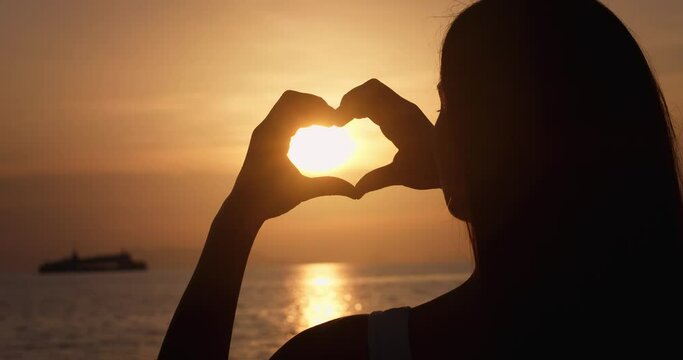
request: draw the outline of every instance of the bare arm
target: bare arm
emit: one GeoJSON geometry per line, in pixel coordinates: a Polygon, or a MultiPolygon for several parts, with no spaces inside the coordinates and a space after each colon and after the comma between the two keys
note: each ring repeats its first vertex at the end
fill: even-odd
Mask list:
{"type": "Polygon", "coordinates": [[[311,95],[287,91],[279,100],[265,119],[253,133],[246,159],[232,191],[219,211],[212,224],[199,262],[177,308],[166,335],[159,355],[159,359],[227,359],[230,341],[241,282],[251,247],[259,229],[265,220],[283,214],[305,200],[324,195],[343,195],[356,198],[354,186],[342,180],[330,177],[310,178],[302,176],[286,157],[290,138],[298,128],[316,123],[324,125],[344,125],[336,122],[337,114],[322,99],[311,95]]]}
{"type": "Polygon", "coordinates": [[[226,200],[213,222],[198,264],[179,304],[165,337],[159,357],[161,359],[195,358],[210,359],[226,358],[228,350],[241,283],[248,256],[256,234],[261,226],[261,222],[246,218],[240,211],[243,200],[230,196],[226,200]]]}

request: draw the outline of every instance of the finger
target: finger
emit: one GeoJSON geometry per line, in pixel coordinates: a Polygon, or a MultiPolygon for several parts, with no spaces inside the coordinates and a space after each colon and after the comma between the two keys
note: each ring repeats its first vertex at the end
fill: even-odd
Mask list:
{"type": "Polygon", "coordinates": [[[286,154],[292,137],[298,129],[316,124],[327,126],[336,125],[342,122],[337,111],[331,107],[321,98],[314,95],[288,90],[281,96],[263,122],[257,126],[252,135],[250,146],[260,151],[272,154],[286,154]]]}
{"type": "Polygon", "coordinates": [[[417,106],[401,97],[391,89],[376,79],[372,79],[350,91],[343,97],[337,111],[348,119],[367,117],[378,125],[384,136],[400,149],[412,142],[422,134],[429,131],[433,127],[431,123],[417,106]]]}
{"type": "Polygon", "coordinates": [[[395,164],[393,163],[374,170],[368,173],[361,178],[356,185],[356,189],[361,198],[366,193],[390,186],[397,185],[402,185],[400,178],[400,173],[395,164]]]}
{"type": "Polygon", "coordinates": [[[353,118],[363,118],[367,117],[378,123],[380,126],[383,119],[382,115],[385,115],[395,100],[391,98],[401,99],[399,95],[378,80],[376,79],[371,79],[361,85],[351,90],[342,97],[338,111],[348,117],[353,118]]]}
{"type": "Polygon", "coordinates": [[[344,180],[335,177],[331,177],[319,177],[307,179],[305,189],[303,194],[303,201],[322,196],[339,195],[355,199],[359,198],[356,188],[351,184],[344,180]]]}
{"type": "Polygon", "coordinates": [[[328,104],[320,97],[310,94],[287,90],[280,98],[269,115],[267,119],[273,126],[290,135],[294,134],[299,128],[315,125],[328,126],[339,125],[341,120],[337,111],[328,104]]]}

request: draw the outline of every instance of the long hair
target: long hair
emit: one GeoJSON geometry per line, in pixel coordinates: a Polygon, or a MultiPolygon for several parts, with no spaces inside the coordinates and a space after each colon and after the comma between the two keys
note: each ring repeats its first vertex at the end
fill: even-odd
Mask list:
{"type": "MultiPolygon", "coordinates": [[[[653,317],[671,315],[680,305],[673,300],[680,287],[683,261],[681,229],[681,195],[672,127],[666,104],[647,61],[630,32],[613,13],[597,1],[483,0],[469,7],[454,20],[443,42],[440,84],[445,97],[439,129],[448,133],[451,152],[440,156],[459,159],[468,197],[468,218],[475,259],[475,274],[491,304],[493,326],[499,335],[497,351],[525,350],[541,339],[549,346],[567,346],[569,340],[581,344],[599,344],[604,352],[621,340],[652,335],[650,343],[662,337],[652,333],[653,317]],[[585,328],[581,333],[571,332],[576,327],[585,328]]],[[[622,348],[637,346],[627,341],[622,348]]]]}

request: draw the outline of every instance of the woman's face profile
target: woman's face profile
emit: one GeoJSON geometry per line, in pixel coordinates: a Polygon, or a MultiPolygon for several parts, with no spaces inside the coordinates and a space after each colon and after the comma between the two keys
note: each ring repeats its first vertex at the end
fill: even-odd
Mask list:
{"type": "Polygon", "coordinates": [[[454,119],[452,117],[452,111],[446,108],[446,95],[441,82],[437,86],[441,103],[439,111],[439,115],[435,124],[435,141],[433,149],[438,171],[441,188],[443,192],[445,201],[450,213],[454,216],[462,220],[467,220],[469,216],[465,205],[467,197],[465,193],[465,178],[461,159],[458,155],[455,146],[454,119]]]}

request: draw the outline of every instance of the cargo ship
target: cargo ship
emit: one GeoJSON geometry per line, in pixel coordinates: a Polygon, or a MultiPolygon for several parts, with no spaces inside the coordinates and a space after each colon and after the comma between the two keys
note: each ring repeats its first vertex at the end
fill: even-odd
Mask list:
{"type": "Polygon", "coordinates": [[[124,251],[118,254],[108,255],[104,255],[89,257],[81,257],[74,251],[70,257],[61,260],[43,263],[39,268],[39,273],[72,272],[87,272],[110,271],[116,271],[147,270],[146,262],[133,260],[128,252],[124,251]]]}

